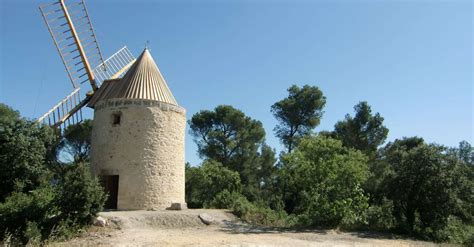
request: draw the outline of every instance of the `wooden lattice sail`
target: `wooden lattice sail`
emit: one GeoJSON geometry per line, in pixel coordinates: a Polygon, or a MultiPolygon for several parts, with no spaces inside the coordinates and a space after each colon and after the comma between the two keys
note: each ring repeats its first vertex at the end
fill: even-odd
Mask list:
{"type": "Polygon", "coordinates": [[[39,123],[44,123],[53,126],[63,128],[70,124],[74,124],[78,122],[82,121],[82,109],[98,89],[102,81],[120,77],[131,65],[135,60],[135,58],[128,49],[124,47],[104,61],[95,34],[84,0],[61,0],[54,2],[42,5],[39,8],[53,40],[55,46],[60,56],[72,85],[73,91],[36,121],[39,123]],[[87,93],[83,99],[81,99],[80,88],[85,83],[90,85],[91,91],[87,93]]]}

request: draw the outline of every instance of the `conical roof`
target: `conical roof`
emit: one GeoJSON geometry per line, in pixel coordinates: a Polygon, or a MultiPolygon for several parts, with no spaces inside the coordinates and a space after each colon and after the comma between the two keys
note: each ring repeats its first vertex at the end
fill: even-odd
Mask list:
{"type": "Polygon", "coordinates": [[[120,98],[127,99],[143,99],[159,101],[175,105],[178,105],[166,82],[148,50],[146,48],[126,73],[122,79],[118,80],[105,81],[94,95],[88,105],[93,107],[93,105],[98,101],[106,99],[116,99],[120,98]]]}

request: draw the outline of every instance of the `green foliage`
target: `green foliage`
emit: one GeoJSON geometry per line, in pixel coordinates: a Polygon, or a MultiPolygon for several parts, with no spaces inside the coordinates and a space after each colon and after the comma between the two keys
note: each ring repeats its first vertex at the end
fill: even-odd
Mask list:
{"type": "Polygon", "coordinates": [[[213,111],[204,110],[194,114],[189,122],[191,130],[191,134],[195,137],[195,140],[198,145],[198,152],[202,157],[215,160],[236,171],[242,172],[244,169],[242,162],[242,158],[246,156],[250,156],[255,154],[265,135],[261,122],[252,119],[239,110],[227,105],[221,105],[216,107],[213,111]]]}
{"type": "Polygon", "coordinates": [[[474,166],[474,148],[469,142],[465,141],[461,141],[459,144],[459,147],[455,150],[455,154],[456,154],[460,161],[466,164],[474,166]]]}
{"type": "Polygon", "coordinates": [[[368,178],[363,187],[364,191],[369,195],[371,204],[383,204],[383,200],[386,199],[389,185],[387,182],[387,177],[393,176],[394,172],[393,167],[385,160],[379,159],[369,161],[368,165],[370,173],[368,178]]]}
{"type": "Polygon", "coordinates": [[[27,243],[30,237],[34,237],[35,241],[39,237],[37,233],[43,230],[40,239],[44,239],[48,231],[54,222],[54,218],[59,212],[55,204],[55,200],[56,194],[54,188],[47,184],[45,184],[40,187],[25,193],[16,191],[12,193],[6,199],[3,203],[0,203],[0,236],[5,236],[10,234],[13,239],[18,239],[23,243],[27,243]]]}
{"type": "Polygon", "coordinates": [[[462,167],[457,158],[446,153],[446,148],[438,145],[424,143],[423,139],[416,137],[393,141],[382,150],[383,160],[391,165],[394,172],[384,180],[388,185],[387,197],[394,202],[394,215],[397,221],[398,229],[404,232],[439,241],[447,241],[447,235],[441,233],[448,227],[451,215],[458,215],[463,217],[466,222],[472,221],[472,205],[474,196],[473,183],[464,177],[462,167]]]}
{"type": "Polygon", "coordinates": [[[187,163],[186,162],[185,169],[185,199],[188,208],[203,208],[203,203],[201,197],[203,187],[202,182],[203,175],[202,174],[201,167],[194,167],[187,163]]]}
{"type": "Polygon", "coordinates": [[[474,242],[474,224],[467,224],[457,217],[452,215],[448,217],[446,224],[443,228],[435,230],[429,227],[421,229],[424,237],[431,239],[453,243],[458,243],[463,244],[467,246],[473,246],[474,242]]]}
{"type": "Polygon", "coordinates": [[[274,189],[275,182],[275,178],[278,171],[276,165],[275,151],[271,147],[266,144],[263,144],[259,153],[257,162],[260,166],[252,173],[243,175],[251,177],[256,181],[250,185],[254,186],[246,190],[251,191],[250,196],[248,194],[248,197],[254,200],[261,199],[268,200],[274,195],[275,187],[274,189]]]}
{"type": "Polygon", "coordinates": [[[371,205],[367,211],[367,227],[372,230],[383,231],[392,230],[395,226],[396,220],[393,215],[393,201],[383,198],[380,203],[371,205]]]}
{"type": "Polygon", "coordinates": [[[247,222],[258,225],[267,226],[278,227],[287,226],[287,214],[281,208],[278,210],[274,210],[270,208],[263,202],[255,203],[250,202],[246,197],[241,194],[237,192],[231,192],[224,190],[215,196],[210,205],[211,208],[220,208],[231,209],[234,214],[242,219],[247,222]]]}
{"type": "MultiPolygon", "coordinates": [[[[52,129],[46,126],[37,126],[32,122],[16,117],[7,121],[0,121],[0,202],[3,202],[8,195],[13,191],[16,183],[21,183],[23,191],[28,191],[37,187],[49,174],[48,166],[52,161],[47,159],[49,154],[53,152],[56,135],[52,129]]],[[[17,113],[5,114],[15,116],[17,113]]]]}
{"type": "Polygon", "coordinates": [[[373,158],[377,149],[385,140],[388,134],[388,129],[383,124],[384,118],[378,113],[372,115],[371,107],[369,106],[367,102],[363,101],[354,106],[355,116],[346,115],[345,119],[336,123],[334,134],[337,139],[341,140],[344,146],[360,150],[371,158],[373,158]]]}
{"type": "Polygon", "coordinates": [[[92,177],[86,165],[79,164],[70,167],[64,175],[64,178],[55,183],[47,182],[41,184],[35,189],[28,192],[15,191],[10,194],[0,206],[0,236],[5,236],[10,235],[14,239],[18,239],[22,243],[42,241],[52,236],[57,239],[62,239],[67,236],[70,237],[81,228],[91,222],[92,217],[101,210],[105,199],[104,193],[97,180],[92,177]]]}
{"type": "Polygon", "coordinates": [[[343,147],[341,142],[337,140],[320,136],[303,138],[294,152],[284,157],[279,179],[280,186],[283,190],[283,196],[286,211],[296,215],[301,225],[346,226],[365,221],[365,211],[368,206],[368,199],[360,188],[368,176],[367,159],[362,153],[343,147]]]}
{"type": "Polygon", "coordinates": [[[3,124],[7,122],[15,121],[21,118],[19,112],[14,110],[10,107],[2,103],[0,103],[0,124],[3,124]]]}
{"type": "Polygon", "coordinates": [[[227,105],[221,105],[216,107],[213,111],[204,110],[194,114],[189,122],[191,130],[190,133],[193,135],[198,146],[198,151],[201,157],[219,162],[225,167],[230,169],[239,173],[243,186],[243,193],[250,197],[258,197],[261,192],[261,181],[271,179],[263,176],[270,176],[271,170],[264,170],[274,165],[275,159],[274,157],[275,153],[271,148],[264,144],[265,132],[260,122],[252,119],[239,110],[227,105]]]}
{"type": "Polygon", "coordinates": [[[326,103],[326,98],[324,97],[322,92],[318,87],[306,85],[301,88],[295,85],[288,88],[289,95],[288,97],[275,103],[271,108],[273,114],[279,123],[274,130],[276,134],[280,139],[287,149],[290,154],[297,144],[299,139],[307,135],[318,125],[323,114],[322,110],[326,103]]]}
{"type": "Polygon", "coordinates": [[[62,177],[57,186],[58,188],[58,206],[62,213],[61,218],[65,220],[68,219],[79,225],[86,225],[92,222],[92,217],[102,210],[106,199],[106,196],[96,177],[93,177],[90,171],[88,164],[80,163],[69,168],[62,177]]]}
{"type": "Polygon", "coordinates": [[[56,159],[56,150],[58,139],[54,129],[20,118],[19,114],[4,105],[0,105],[0,112],[5,115],[0,116],[0,236],[10,244],[22,243],[37,244],[41,241],[52,237],[58,239],[71,236],[78,230],[90,222],[91,218],[101,209],[104,202],[105,196],[97,180],[93,178],[86,164],[60,165],[56,159]]]}
{"type": "Polygon", "coordinates": [[[42,239],[42,235],[37,223],[35,222],[27,222],[27,225],[25,233],[25,238],[28,239],[28,244],[31,245],[36,245],[40,243],[42,239]]]}
{"type": "Polygon", "coordinates": [[[208,206],[211,208],[224,209],[231,209],[235,201],[239,199],[239,197],[243,197],[244,196],[239,193],[235,192],[232,193],[227,190],[223,190],[216,195],[215,196],[209,204],[208,206]]]}
{"type": "Polygon", "coordinates": [[[232,209],[235,214],[245,221],[252,224],[264,226],[275,227],[285,227],[289,226],[286,212],[282,209],[278,210],[274,210],[270,208],[264,203],[252,203],[248,201],[244,196],[241,199],[234,202],[232,209]]]}
{"type": "Polygon", "coordinates": [[[91,144],[92,120],[87,119],[80,123],[73,125],[69,125],[65,130],[62,138],[60,142],[58,147],[58,151],[60,156],[67,156],[68,161],[77,163],[82,162],[89,162],[89,155],[91,144]]]}
{"type": "Polygon", "coordinates": [[[241,192],[241,186],[240,177],[238,173],[223,166],[218,161],[208,160],[200,167],[194,167],[186,166],[186,200],[190,208],[208,207],[210,203],[216,195],[223,191],[236,192],[241,192]]]}

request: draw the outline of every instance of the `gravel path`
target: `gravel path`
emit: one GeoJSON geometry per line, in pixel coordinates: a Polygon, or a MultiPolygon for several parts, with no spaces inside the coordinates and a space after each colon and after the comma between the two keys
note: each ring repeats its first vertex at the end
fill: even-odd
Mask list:
{"type": "Polygon", "coordinates": [[[250,246],[356,246],[438,246],[429,242],[398,239],[390,239],[389,236],[359,232],[339,232],[331,230],[286,231],[254,227],[241,223],[231,214],[223,210],[197,209],[199,210],[167,211],[134,211],[106,212],[99,214],[111,221],[111,226],[104,228],[96,227],[83,236],[64,243],[57,243],[53,245],[68,246],[250,246]],[[215,223],[210,225],[203,224],[197,215],[205,213],[215,219],[215,223]]]}

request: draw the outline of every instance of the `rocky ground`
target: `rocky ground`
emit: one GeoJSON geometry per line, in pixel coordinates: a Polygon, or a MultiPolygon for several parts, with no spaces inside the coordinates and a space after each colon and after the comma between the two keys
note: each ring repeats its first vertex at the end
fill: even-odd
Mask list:
{"type": "Polygon", "coordinates": [[[223,210],[196,209],[198,210],[166,211],[132,211],[106,212],[99,214],[108,221],[108,227],[94,227],[82,236],[67,242],[52,244],[59,246],[436,246],[434,243],[402,239],[397,239],[392,236],[362,232],[340,232],[332,230],[306,230],[302,231],[270,229],[250,226],[241,222],[231,214],[223,210]],[[212,224],[207,225],[200,219],[200,215],[207,219],[213,220],[212,224]]]}

